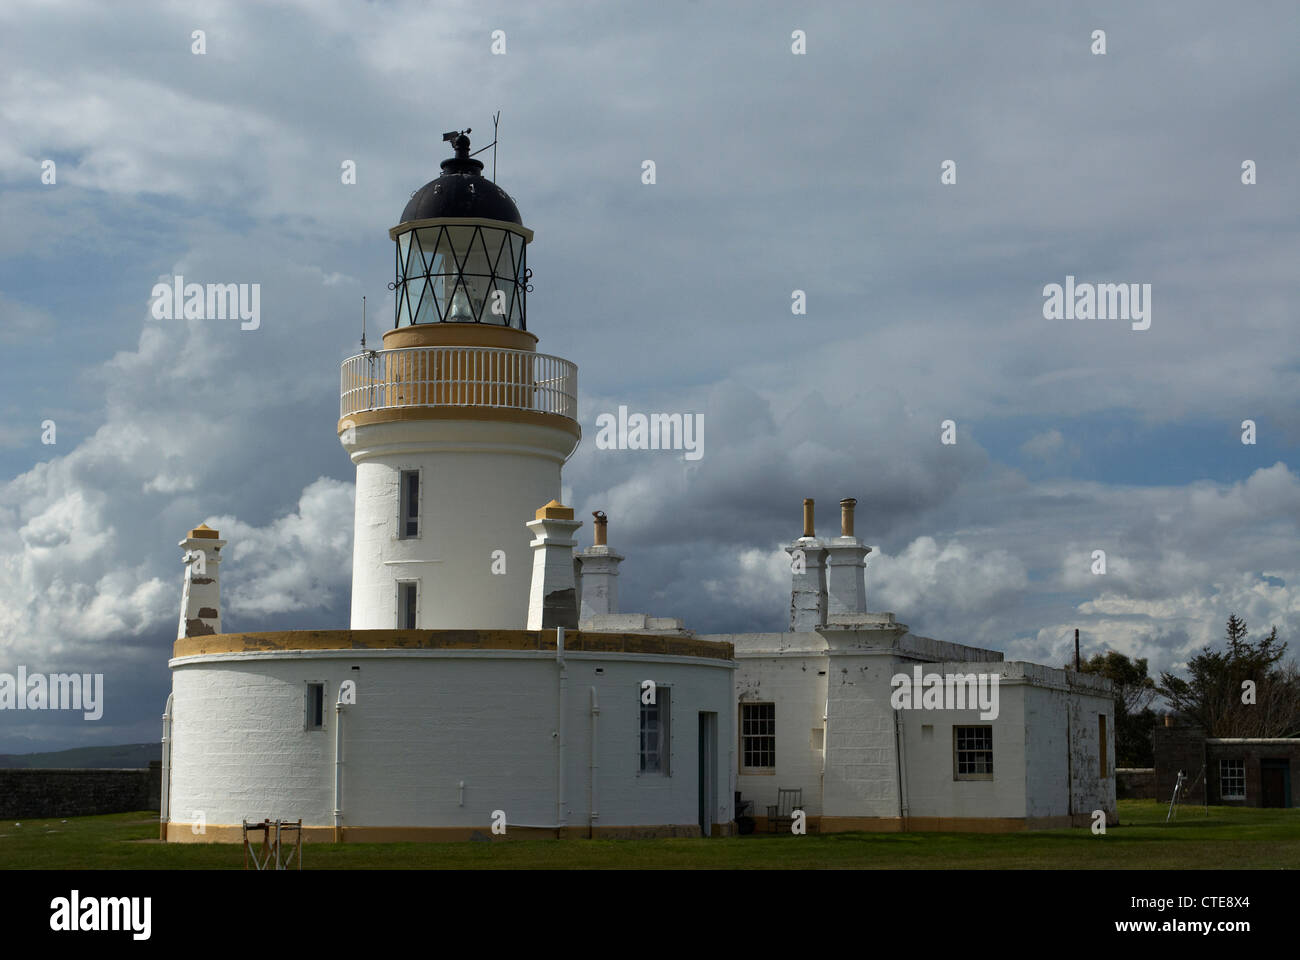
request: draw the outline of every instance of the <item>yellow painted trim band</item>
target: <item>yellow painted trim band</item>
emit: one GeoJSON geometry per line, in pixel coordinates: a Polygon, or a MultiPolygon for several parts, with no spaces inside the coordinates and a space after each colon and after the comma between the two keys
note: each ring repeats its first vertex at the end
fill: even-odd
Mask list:
{"type": "Polygon", "coordinates": [[[341,437],[349,426],[357,427],[369,424],[393,422],[410,422],[426,420],[451,420],[518,423],[553,427],[567,432],[576,437],[581,437],[581,430],[577,421],[559,414],[501,407],[485,407],[444,405],[440,406],[398,406],[354,413],[338,421],[337,433],[341,437]]]}
{"type": "MultiPolygon", "coordinates": [[[[375,630],[285,631],[203,635],[176,639],[173,657],[270,651],[385,650],[555,651],[556,647],[555,631],[493,630],[375,630]]],[[[726,660],[734,660],[734,647],[731,643],[660,635],[566,631],[565,648],[567,652],[596,652],[659,655],[726,660]]]]}

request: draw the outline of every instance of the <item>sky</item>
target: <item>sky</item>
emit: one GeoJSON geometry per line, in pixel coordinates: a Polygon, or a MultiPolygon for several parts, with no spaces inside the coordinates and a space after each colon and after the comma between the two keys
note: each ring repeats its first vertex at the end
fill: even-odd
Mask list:
{"type": "Polygon", "coordinates": [[[857,532],[869,545],[867,600],[922,635],[1004,651],[1005,657],[1063,666],[1079,628],[1084,655],[1110,650],[1148,659],[1151,671],[1178,670],[1237,613],[1257,636],[1274,625],[1295,648],[1300,619],[1300,337],[1295,334],[1298,281],[1300,10],[1294,3],[781,3],[199,2],[5,1],[0,22],[0,671],[103,673],[104,715],[0,712],[0,753],[157,740],[184,575],[178,541],[201,521],[221,530],[224,630],[345,627],[349,619],[354,468],[337,440],[339,362],[358,351],[363,295],[372,333],[393,323],[391,226],[449,153],[441,133],[470,127],[475,150],[491,141],[492,114],[501,111],[496,175],[533,231],[528,323],[542,350],[577,363],[583,443],[563,471],[563,498],[583,517],[606,510],[624,610],[679,618],[699,633],[785,630],[789,611],[789,543],[801,533],[801,499],[816,499],[820,534],[835,534],[838,499],[857,498],[857,532]],[[179,274],[197,282],[260,283],[261,320],[156,320],[148,302],[155,282],[179,274]],[[596,417],[619,409],[704,416],[704,454],[596,448],[596,417]],[[1045,288],[1068,281],[1149,288],[1150,322],[1047,316],[1045,288]]]}

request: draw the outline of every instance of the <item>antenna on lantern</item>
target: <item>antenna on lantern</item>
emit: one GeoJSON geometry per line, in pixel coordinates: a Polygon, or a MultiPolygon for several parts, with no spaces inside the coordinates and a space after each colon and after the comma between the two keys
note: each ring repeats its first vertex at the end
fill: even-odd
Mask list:
{"type": "Polygon", "coordinates": [[[361,340],[361,346],[364,351],[366,345],[366,298],[363,294],[363,326],[361,340]]]}
{"type": "MultiPolygon", "coordinates": [[[[493,115],[494,131],[494,137],[493,142],[468,155],[472,157],[489,149],[493,149],[493,169],[492,180],[495,184],[496,174],[496,148],[498,140],[498,132],[500,112],[499,110],[493,115]]],[[[444,135],[444,140],[447,139],[448,135],[444,135]]],[[[466,133],[471,132],[467,128],[466,133]]]]}

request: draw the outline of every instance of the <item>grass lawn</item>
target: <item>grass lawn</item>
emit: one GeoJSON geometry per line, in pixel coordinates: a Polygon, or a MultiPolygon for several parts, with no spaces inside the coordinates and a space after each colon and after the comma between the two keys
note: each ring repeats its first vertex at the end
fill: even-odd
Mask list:
{"type": "MultiPolygon", "coordinates": [[[[1203,807],[1182,807],[1174,824],[1164,824],[1167,806],[1156,801],[1120,800],[1120,825],[1096,837],[1087,829],[991,834],[912,833],[902,834],[852,833],[825,835],[646,840],[509,840],[487,843],[304,844],[303,869],[527,869],[532,868],[701,869],[1255,869],[1300,868],[1300,810],[1211,807],[1207,818],[1203,807]]],[[[239,844],[164,844],[157,841],[157,816],[145,812],[0,824],[0,869],[242,869],[243,853],[239,844]]]]}

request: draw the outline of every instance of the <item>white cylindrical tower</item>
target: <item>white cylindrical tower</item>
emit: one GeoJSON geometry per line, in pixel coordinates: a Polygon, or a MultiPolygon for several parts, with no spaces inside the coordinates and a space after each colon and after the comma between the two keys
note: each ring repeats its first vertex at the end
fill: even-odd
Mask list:
{"type": "Polygon", "coordinates": [[[396,323],[383,337],[383,347],[347,359],[342,366],[339,436],[357,467],[351,626],[355,629],[523,629],[527,623],[532,562],[529,527],[539,506],[561,497],[561,467],[578,443],[576,366],[563,359],[538,353],[526,321],[526,246],[533,239],[508,194],[481,174],[482,163],[469,157],[469,137],[451,133],[456,156],[441,163],[442,175],[413,194],[391,236],[396,246],[396,323]]]}

